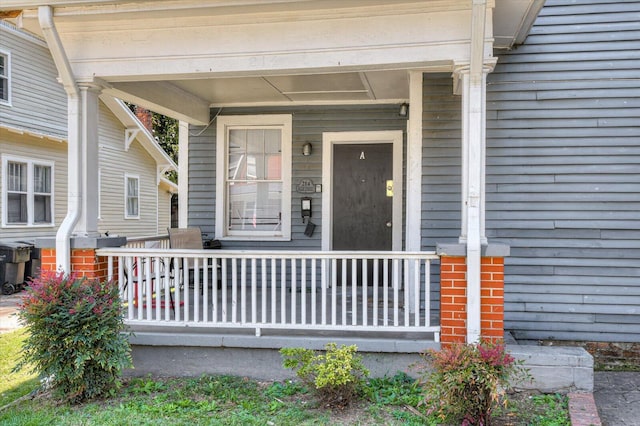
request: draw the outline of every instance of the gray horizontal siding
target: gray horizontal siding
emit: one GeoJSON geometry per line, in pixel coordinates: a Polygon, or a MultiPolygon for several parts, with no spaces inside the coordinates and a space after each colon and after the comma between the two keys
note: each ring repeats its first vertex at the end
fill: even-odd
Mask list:
{"type": "Polygon", "coordinates": [[[58,74],[46,44],[30,36],[25,35],[3,22],[0,26],[0,50],[10,54],[11,72],[10,76],[11,96],[11,105],[0,103],[0,120],[3,124],[41,134],[62,138],[66,138],[67,128],[67,98],[62,86],[57,80],[58,74]]]}
{"type": "Polygon", "coordinates": [[[547,0],[524,45],[500,56],[497,68],[488,78],[487,167],[487,232],[490,239],[511,244],[511,256],[506,261],[506,326],[517,338],[529,340],[548,339],[567,340],[640,341],[640,143],[640,84],[638,70],[640,66],[640,1],[591,1],[547,0]]]}
{"type": "MultiPolygon", "coordinates": [[[[288,249],[319,250],[321,247],[322,193],[300,194],[294,191],[301,178],[310,179],[317,184],[322,183],[322,132],[393,130],[406,130],[406,119],[399,117],[397,105],[370,105],[368,106],[328,106],[245,108],[224,109],[223,115],[258,114],[293,114],[292,145],[292,183],[291,242],[224,241],[222,247],[232,249],[288,249]],[[302,223],[300,211],[300,199],[303,195],[312,197],[313,213],[311,220],[316,226],[314,235],[310,238],[304,235],[306,224],[302,223]],[[301,155],[302,147],[307,141],[313,145],[312,155],[307,157],[301,155]]],[[[215,120],[205,129],[194,127],[190,129],[189,152],[189,226],[198,226],[210,239],[215,236],[216,125],[215,120]]],[[[212,114],[216,114],[217,110],[212,110],[212,114]]]]}

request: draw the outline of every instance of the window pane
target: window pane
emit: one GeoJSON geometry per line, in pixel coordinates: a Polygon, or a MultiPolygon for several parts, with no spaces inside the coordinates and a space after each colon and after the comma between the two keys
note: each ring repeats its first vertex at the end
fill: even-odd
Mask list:
{"type": "Polygon", "coordinates": [[[229,163],[228,180],[281,180],[281,129],[231,129],[229,133],[229,163]]]}
{"type": "Polygon", "coordinates": [[[27,194],[15,194],[9,193],[7,199],[8,197],[8,213],[7,217],[8,223],[27,223],[27,194]]]}
{"type": "Polygon", "coordinates": [[[229,150],[228,154],[229,158],[229,162],[228,179],[233,180],[247,180],[246,163],[246,130],[234,130],[229,131],[229,150]]]}
{"type": "Polygon", "coordinates": [[[51,168],[47,166],[34,165],[33,169],[34,179],[34,192],[39,193],[51,193],[51,168]]]}
{"type": "Polygon", "coordinates": [[[232,182],[228,184],[229,204],[229,219],[228,230],[281,231],[282,182],[252,182],[244,183],[232,182]]]}
{"type": "Polygon", "coordinates": [[[126,211],[126,215],[132,217],[137,217],[139,214],[139,200],[138,196],[139,190],[139,182],[138,178],[133,178],[127,177],[127,185],[126,192],[127,190],[126,211]]]}
{"type": "Polygon", "coordinates": [[[8,88],[7,57],[4,55],[0,55],[0,100],[8,100],[8,88]]]}
{"type": "Polygon", "coordinates": [[[48,223],[52,223],[51,212],[51,197],[43,195],[34,195],[34,223],[40,223],[38,224],[48,223]]]}
{"type": "Polygon", "coordinates": [[[27,192],[27,163],[8,162],[8,191],[27,192]]]}

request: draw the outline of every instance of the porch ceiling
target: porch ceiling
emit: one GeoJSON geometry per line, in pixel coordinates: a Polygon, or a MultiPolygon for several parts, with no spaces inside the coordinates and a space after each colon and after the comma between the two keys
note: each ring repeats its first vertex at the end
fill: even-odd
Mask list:
{"type": "MultiPolygon", "coordinates": [[[[405,102],[409,97],[408,70],[451,71],[453,65],[468,61],[471,0],[234,0],[152,0],[3,0],[0,4],[0,17],[15,19],[24,28],[38,34],[37,6],[52,5],[66,53],[77,77],[95,76],[106,85],[109,94],[189,122],[202,124],[208,122],[208,108],[222,106],[332,103],[405,102]]],[[[485,56],[491,57],[491,48],[507,48],[522,40],[545,0],[486,0],[489,11],[485,56]]]]}
{"type": "Polygon", "coordinates": [[[374,100],[402,100],[408,98],[408,76],[405,70],[392,70],[390,71],[375,71],[304,75],[281,75],[254,77],[174,80],[169,81],[181,89],[191,93],[196,93],[212,106],[258,103],[270,104],[279,103],[296,103],[365,101],[374,100]]]}

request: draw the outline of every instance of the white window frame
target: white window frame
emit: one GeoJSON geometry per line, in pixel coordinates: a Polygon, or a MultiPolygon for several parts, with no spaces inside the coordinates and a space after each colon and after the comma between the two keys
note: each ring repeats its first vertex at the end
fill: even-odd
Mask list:
{"type": "Polygon", "coordinates": [[[0,98],[0,103],[3,104],[11,105],[11,53],[0,49],[0,56],[3,56],[5,59],[5,74],[0,74],[0,80],[6,80],[7,84],[6,99],[0,98]]]}
{"type": "Polygon", "coordinates": [[[279,241],[291,241],[291,177],[292,157],[291,153],[292,137],[292,114],[274,114],[269,115],[221,116],[217,117],[216,155],[217,159],[216,166],[216,199],[215,220],[216,238],[223,240],[279,241]],[[227,209],[228,196],[226,189],[227,174],[229,169],[228,150],[228,134],[231,129],[241,129],[241,128],[264,129],[262,128],[280,129],[282,137],[281,144],[281,178],[282,182],[281,215],[281,226],[279,231],[254,231],[250,230],[229,232],[226,228],[228,207],[227,209]]]}
{"type": "Polygon", "coordinates": [[[141,203],[140,194],[140,190],[141,184],[139,175],[125,173],[124,178],[124,219],[140,219],[141,203]],[[129,179],[136,179],[137,183],[137,205],[138,203],[137,215],[130,215],[128,211],[128,200],[129,196],[128,191],[128,183],[129,179]]]}
{"type": "Polygon", "coordinates": [[[2,225],[3,228],[22,228],[26,227],[33,228],[43,228],[55,226],[55,171],[54,162],[30,158],[7,155],[2,155],[2,164],[2,225]],[[8,220],[8,162],[23,163],[27,165],[27,223],[9,223],[8,220]],[[51,223],[34,223],[34,195],[35,197],[33,170],[36,165],[50,168],[51,177],[50,175],[51,182],[50,195],[51,199],[50,204],[50,211],[51,223]]]}

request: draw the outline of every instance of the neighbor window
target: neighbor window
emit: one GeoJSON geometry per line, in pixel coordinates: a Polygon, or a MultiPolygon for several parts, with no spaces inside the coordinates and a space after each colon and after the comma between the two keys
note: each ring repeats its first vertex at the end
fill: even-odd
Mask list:
{"type": "Polygon", "coordinates": [[[3,157],[3,197],[4,203],[3,226],[48,226],[53,225],[53,163],[10,157],[3,157]]]}
{"type": "Polygon", "coordinates": [[[125,175],[125,218],[132,219],[139,219],[139,177],[131,175],[125,175]]]}
{"type": "Polygon", "coordinates": [[[217,127],[217,191],[216,228],[217,238],[262,239],[290,239],[291,181],[291,115],[261,115],[259,116],[223,116],[218,118],[217,127]]]}
{"type": "Polygon", "coordinates": [[[0,52],[0,102],[9,103],[10,99],[10,57],[8,53],[0,52]]]}

